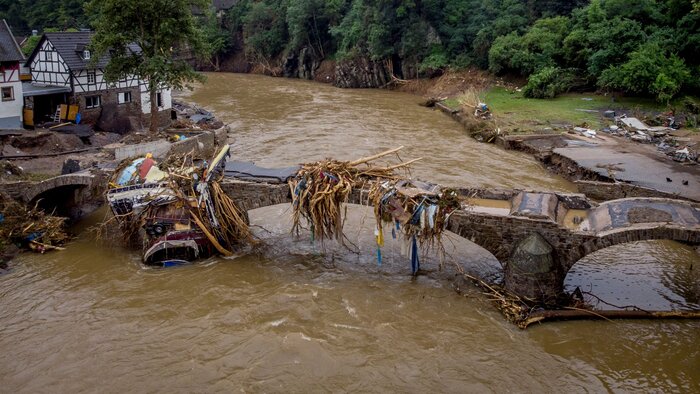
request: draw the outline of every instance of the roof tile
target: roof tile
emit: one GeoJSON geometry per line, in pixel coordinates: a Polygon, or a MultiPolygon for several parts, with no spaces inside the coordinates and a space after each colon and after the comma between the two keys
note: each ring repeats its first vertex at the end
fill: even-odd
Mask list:
{"type": "Polygon", "coordinates": [[[4,19],[0,23],[0,61],[7,62],[22,61],[24,58],[19,48],[9,27],[4,19]]]}

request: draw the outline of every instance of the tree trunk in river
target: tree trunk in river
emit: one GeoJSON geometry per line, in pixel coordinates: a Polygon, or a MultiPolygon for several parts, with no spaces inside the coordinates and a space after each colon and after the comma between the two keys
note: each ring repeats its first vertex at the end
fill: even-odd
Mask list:
{"type": "Polygon", "coordinates": [[[564,310],[546,310],[532,313],[521,325],[521,328],[526,328],[530,325],[538,322],[564,320],[588,320],[601,319],[605,320],[616,319],[700,319],[700,311],[654,311],[632,310],[595,310],[573,309],[566,309],[564,310]]]}

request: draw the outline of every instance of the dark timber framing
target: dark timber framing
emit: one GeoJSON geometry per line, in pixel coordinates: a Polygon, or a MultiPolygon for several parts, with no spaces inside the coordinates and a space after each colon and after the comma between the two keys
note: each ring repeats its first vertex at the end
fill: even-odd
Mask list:
{"type": "MultiPolygon", "coordinates": [[[[104,76],[104,69],[109,61],[109,56],[105,55],[96,61],[85,56],[94,33],[90,32],[64,32],[60,33],[45,33],[25,64],[31,68],[32,85],[70,87],[71,93],[68,98],[69,103],[78,105],[83,121],[98,124],[104,115],[109,115],[113,123],[115,116],[123,121],[137,119],[140,124],[147,123],[148,119],[142,115],[149,112],[147,92],[147,81],[141,80],[135,76],[130,76],[114,83],[108,83],[104,76]],[[87,97],[101,96],[99,106],[87,105],[87,97]],[[130,101],[126,103],[119,102],[119,95],[130,94],[130,101]],[[103,114],[102,110],[105,106],[111,107],[103,114]]],[[[170,96],[169,91],[163,108],[163,119],[169,118],[170,96]]],[[[136,54],[141,49],[131,44],[128,49],[136,54]]]]}

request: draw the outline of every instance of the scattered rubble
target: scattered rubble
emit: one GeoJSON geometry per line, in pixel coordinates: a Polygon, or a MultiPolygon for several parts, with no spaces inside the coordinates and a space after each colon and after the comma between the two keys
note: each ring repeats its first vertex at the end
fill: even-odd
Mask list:
{"type": "Polygon", "coordinates": [[[217,119],[211,112],[192,104],[183,103],[178,101],[173,101],[172,107],[177,116],[171,127],[175,129],[181,129],[185,128],[192,129],[203,129],[208,130],[217,129],[223,127],[223,122],[217,119]]]}
{"type": "Polygon", "coordinates": [[[18,180],[23,178],[24,172],[22,168],[8,161],[0,161],[0,181],[13,181],[18,180]]]}
{"type": "MultiPolygon", "coordinates": [[[[622,115],[614,118],[616,124],[601,129],[601,131],[608,134],[625,138],[641,143],[650,144],[655,144],[658,150],[678,162],[698,163],[698,144],[685,141],[676,137],[671,134],[675,129],[668,126],[650,126],[637,118],[622,115]]],[[[586,136],[592,130],[576,127],[574,130],[586,136]]],[[[672,125],[676,122],[670,117],[667,122],[672,125]]],[[[591,139],[596,135],[594,130],[591,139]]]]}

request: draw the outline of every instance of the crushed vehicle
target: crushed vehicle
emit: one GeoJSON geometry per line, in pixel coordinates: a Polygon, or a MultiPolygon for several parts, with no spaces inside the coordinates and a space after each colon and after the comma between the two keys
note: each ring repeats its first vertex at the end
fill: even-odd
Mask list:
{"type": "Polygon", "coordinates": [[[247,241],[252,241],[246,217],[222,190],[219,185],[229,154],[229,146],[225,145],[209,163],[185,157],[180,164],[158,164],[150,154],[145,157],[127,160],[115,171],[107,195],[108,202],[125,238],[142,240],[143,264],[167,267],[184,264],[199,259],[209,257],[217,253],[227,256],[233,255],[233,249],[247,241]]]}

